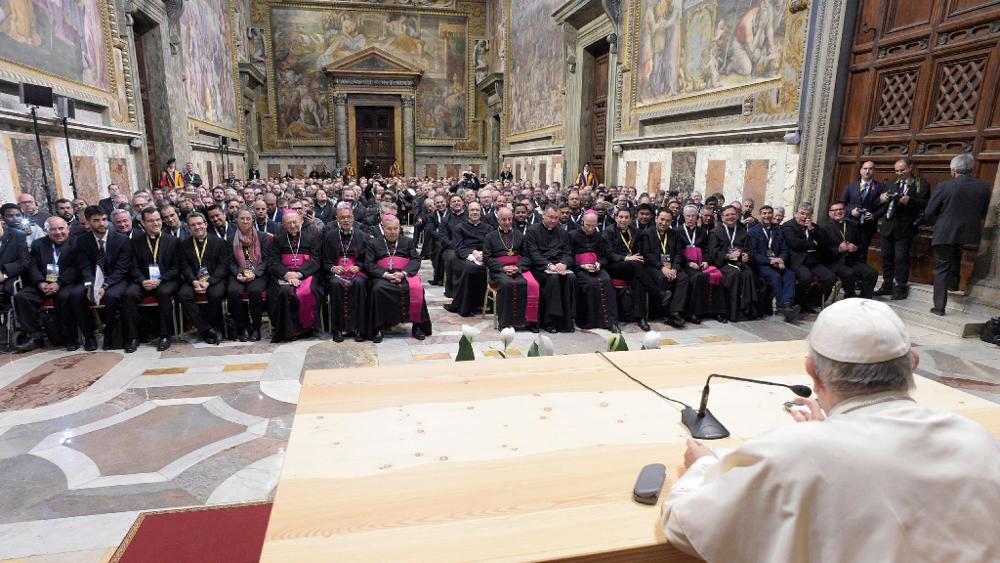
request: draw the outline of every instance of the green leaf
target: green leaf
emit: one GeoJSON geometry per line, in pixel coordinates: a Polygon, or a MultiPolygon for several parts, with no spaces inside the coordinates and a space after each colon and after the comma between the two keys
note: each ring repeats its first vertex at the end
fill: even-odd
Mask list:
{"type": "Polygon", "coordinates": [[[527,357],[540,357],[539,348],[537,342],[533,342],[530,347],[528,352],[527,357]]]}
{"type": "Polygon", "coordinates": [[[456,357],[456,362],[465,361],[475,361],[475,354],[470,341],[467,336],[462,336],[460,340],[458,353],[456,357]]]}

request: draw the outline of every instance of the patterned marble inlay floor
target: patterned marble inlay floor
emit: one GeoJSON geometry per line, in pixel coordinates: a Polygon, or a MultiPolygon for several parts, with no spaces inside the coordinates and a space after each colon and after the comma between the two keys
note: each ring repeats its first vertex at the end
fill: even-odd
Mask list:
{"type": "MultiPolygon", "coordinates": [[[[426,288],[435,332],[421,343],[409,337],[409,326],[396,327],[381,344],[330,341],[327,337],[285,344],[231,342],[219,347],[179,342],[162,354],[145,345],[135,354],[46,351],[23,355],[6,354],[0,360],[0,560],[27,558],[34,563],[107,561],[140,511],[270,499],[277,482],[305,369],[454,361],[463,323],[482,329],[473,346],[478,360],[502,361],[503,345],[490,317],[461,317],[439,307],[447,302],[440,287],[426,288]]],[[[1000,400],[1000,352],[974,339],[964,340],[910,327],[923,359],[918,373],[995,401],[1000,400]]],[[[679,330],[654,322],[662,346],[724,346],[736,343],[802,339],[811,323],[795,326],[769,319],[747,323],[720,324],[713,321],[679,330]]],[[[573,333],[550,335],[558,354],[589,353],[606,349],[608,333],[602,330],[579,330],[573,333]]],[[[507,351],[511,356],[525,355],[537,336],[519,332],[507,351]]],[[[622,325],[630,349],[639,348],[644,333],[632,323],[622,325]]]]}

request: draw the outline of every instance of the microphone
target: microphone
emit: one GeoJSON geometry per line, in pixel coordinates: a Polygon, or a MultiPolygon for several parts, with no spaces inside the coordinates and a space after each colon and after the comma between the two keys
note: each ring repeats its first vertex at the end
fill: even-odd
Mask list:
{"type": "Polygon", "coordinates": [[[812,390],[806,385],[788,385],[780,383],[718,374],[710,374],[703,389],[700,405],[697,411],[690,407],[686,407],[682,412],[682,424],[688,428],[693,438],[702,439],[719,439],[728,437],[730,433],[725,427],[707,408],[708,399],[710,391],[709,382],[714,377],[760,384],[784,387],[789,389],[798,396],[805,397],[811,396],[812,390]]]}

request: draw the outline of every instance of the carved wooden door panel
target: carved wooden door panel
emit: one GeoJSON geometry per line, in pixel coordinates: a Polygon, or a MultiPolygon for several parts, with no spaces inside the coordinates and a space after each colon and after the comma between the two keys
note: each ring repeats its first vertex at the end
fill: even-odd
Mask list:
{"type": "Polygon", "coordinates": [[[609,53],[604,53],[595,59],[593,78],[591,82],[593,88],[591,114],[591,141],[592,153],[590,159],[592,171],[600,182],[604,182],[605,149],[607,130],[607,121],[609,53]]]}
{"type": "MultiPolygon", "coordinates": [[[[857,180],[861,163],[870,160],[876,163],[876,178],[887,183],[894,180],[893,164],[900,156],[912,159],[918,172],[933,186],[949,178],[950,159],[961,152],[972,152],[977,160],[974,175],[992,184],[1000,158],[1000,108],[996,107],[1000,66],[1000,0],[862,0],[856,21],[838,146],[832,198],[839,198],[848,184],[857,180]]],[[[931,227],[925,226],[912,248],[911,281],[922,283],[932,282],[933,254],[929,246],[931,227]]],[[[963,287],[976,252],[970,247],[963,258],[963,287]]],[[[871,251],[870,264],[881,266],[877,237],[871,251]]]]}
{"type": "Polygon", "coordinates": [[[369,159],[374,163],[376,172],[387,176],[395,159],[394,107],[357,107],[355,115],[357,144],[358,167],[359,175],[365,159],[369,159]]]}

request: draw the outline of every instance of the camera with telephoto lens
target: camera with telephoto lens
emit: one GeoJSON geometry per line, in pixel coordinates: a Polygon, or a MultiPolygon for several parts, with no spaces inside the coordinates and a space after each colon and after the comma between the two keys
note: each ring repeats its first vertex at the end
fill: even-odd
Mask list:
{"type": "Polygon", "coordinates": [[[870,211],[866,208],[860,207],[858,208],[859,214],[859,224],[864,224],[865,222],[865,215],[870,211]]]}

